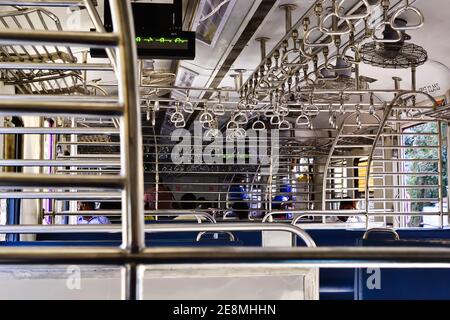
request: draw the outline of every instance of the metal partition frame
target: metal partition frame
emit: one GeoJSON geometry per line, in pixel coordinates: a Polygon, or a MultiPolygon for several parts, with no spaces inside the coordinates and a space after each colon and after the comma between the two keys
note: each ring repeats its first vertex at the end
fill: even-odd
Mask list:
{"type": "MultiPolygon", "coordinates": [[[[59,187],[122,190],[122,234],[123,240],[122,249],[131,254],[137,254],[145,248],[144,236],[143,201],[143,162],[142,139],[137,72],[137,51],[134,39],[133,19],[130,1],[110,0],[114,29],[113,33],[106,33],[100,28],[99,32],[62,32],[40,31],[20,31],[14,30],[0,31],[0,43],[8,45],[12,44],[28,45],[57,44],[104,48],[108,50],[111,58],[114,58],[113,47],[117,58],[117,72],[119,95],[117,102],[93,103],[85,103],[75,98],[73,102],[61,101],[53,101],[43,96],[33,96],[32,100],[17,96],[4,97],[0,103],[0,113],[19,115],[39,115],[44,114],[69,115],[120,116],[121,154],[120,162],[121,166],[120,176],[114,177],[101,176],[91,177],[70,177],[45,175],[0,174],[0,186],[23,188],[55,188],[59,187]]],[[[0,1],[0,5],[16,6],[21,5],[42,7],[47,6],[59,6],[63,7],[80,6],[92,11],[93,7],[91,0],[79,1],[42,1],[0,1]]],[[[127,264],[125,278],[125,299],[135,299],[137,290],[136,285],[137,270],[135,264],[127,264]]],[[[12,67],[22,71],[31,67],[26,64],[16,64],[12,67]]],[[[99,21],[94,18],[94,24],[100,26],[99,21]]]]}
{"type": "MultiPolygon", "coordinates": [[[[337,202],[341,200],[340,198],[333,199],[328,192],[335,190],[329,186],[329,180],[351,180],[356,181],[356,177],[336,177],[334,171],[333,160],[340,159],[344,162],[349,159],[363,158],[367,158],[367,165],[363,167],[366,171],[364,197],[360,198],[348,197],[353,201],[362,200],[364,204],[360,211],[355,210],[353,216],[365,216],[367,230],[370,226],[370,218],[380,216],[386,217],[403,216],[441,216],[441,227],[444,226],[443,198],[442,189],[443,185],[442,168],[442,151],[439,150],[437,159],[428,160],[438,162],[438,172],[434,175],[438,175],[439,183],[436,187],[439,191],[439,198],[434,200],[439,201],[439,212],[435,213],[407,213],[397,212],[377,213],[376,210],[370,210],[370,204],[374,201],[385,201],[384,204],[389,200],[396,203],[395,198],[384,199],[370,198],[370,191],[373,187],[378,190],[383,186],[389,189],[393,187],[383,182],[381,186],[371,186],[370,182],[373,177],[379,175],[385,176],[393,173],[388,173],[384,167],[382,172],[372,172],[372,169],[378,169],[375,163],[395,162],[395,159],[389,160],[384,155],[384,150],[389,149],[394,150],[396,146],[379,146],[381,138],[392,135],[398,137],[402,133],[388,133],[385,131],[388,123],[425,123],[434,122],[440,124],[438,119],[425,117],[428,111],[436,109],[436,100],[430,95],[426,93],[414,90],[409,91],[405,90],[393,90],[387,91],[395,94],[395,98],[382,110],[382,114],[378,124],[366,125],[372,127],[373,133],[369,134],[349,133],[343,131],[347,127],[357,126],[349,123],[355,116],[355,114],[348,115],[344,120],[335,138],[326,162],[322,194],[322,209],[323,213],[319,212],[311,215],[322,216],[330,216],[326,214],[329,209],[328,203],[337,202]],[[422,96],[433,105],[427,106],[414,106],[410,108],[420,111],[421,118],[401,119],[390,119],[392,111],[406,109],[406,107],[400,105],[401,100],[418,96],[422,96]],[[341,148],[347,148],[348,151],[350,147],[364,149],[365,155],[335,155],[336,151],[341,148]],[[342,142],[347,138],[366,138],[371,140],[370,143],[365,143],[351,142],[346,145],[342,142]],[[376,159],[375,152],[381,150],[383,155],[382,159],[376,159]]],[[[438,131],[435,135],[439,137],[438,146],[428,146],[422,148],[432,148],[436,147],[440,150],[442,146],[441,137],[441,128],[438,124],[438,131]]],[[[341,164],[342,170],[356,169],[355,164],[341,164]]],[[[358,190],[358,185],[351,188],[343,188],[338,190],[358,190]]],[[[421,159],[417,160],[410,160],[418,162],[426,160],[421,159]]],[[[397,174],[400,176],[405,173],[399,172],[397,174]]],[[[402,145],[399,149],[408,147],[402,145]]],[[[396,161],[406,161],[400,158],[396,161]]],[[[340,215],[340,212],[331,215],[340,215]]],[[[412,149],[421,147],[409,147],[412,149]]],[[[348,213],[344,211],[344,217],[348,213]]],[[[303,214],[308,215],[307,211],[303,214]]]]}

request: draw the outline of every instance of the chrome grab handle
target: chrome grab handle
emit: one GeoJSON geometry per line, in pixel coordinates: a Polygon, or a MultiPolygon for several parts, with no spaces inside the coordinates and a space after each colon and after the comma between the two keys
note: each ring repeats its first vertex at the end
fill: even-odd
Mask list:
{"type": "Polygon", "coordinates": [[[349,34],[352,30],[351,24],[348,20],[344,20],[346,24],[346,28],[345,29],[341,31],[337,30],[333,30],[329,29],[324,26],[325,21],[333,17],[338,17],[336,13],[332,13],[327,15],[322,19],[320,19],[319,28],[320,31],[326,35],[333,36],[341,35],[345,35],[349,34]]]}
{"type": "Polygon", "coordinates": [[[254,122],[252,126],[252,129],[256,131],[262,131],[266,130],[266,126],[265,123],[260,120],[259,120],[255,122],[254,122]]]}
{"type": "Polygon", "coordinates": [[[346,0],[341,0],[337,5],[336,3],[335,11],[335,15],[340,18],[342,19],[349,20],[358,20],[368,18],[371,14],[371,7],[368,1],[369,0],[360,0],[360,2],[362,2],[366,8],[366,12],[361,14],[354,14],[348,15],[340,14],[341,9],[346,0]]]}
{"type": "Polygon", "coordinates": [[[382,26],[392,26],[391,22],[388,22],[384,21],[380,23],[374,28],[373,39],[373,40],[379,43],[395,43],[401,41],[403,36],[401,32],[398,30],[393,30],[396,31],[397,37],[393,39],[384,39],[380,38],[376,35],[376,31],[381,29],[382,26]]]}
{"type": "Polygon", "coordinates": [[[284,120],[281,121],[278,126],[278,129],[282,131],[290,130],[291,129],[291,125],[290,122],[284,119],[284,120]]]}
{"type": "Polygon", "coordinates": [[[367,230],[363,237],[364,240],[368,240],[369,239],[369,235],[372,233],[378,232],[379,233],[383,232],[384,233],[390,233],[394,236],[394,240],[398,241],[400,238],[399,234],[393,229],[389,228],[372,228],[374,229],[367,230]]]}
{"type": "Polygon", "coordinates": [[[305,115],[300,115],[296,120],[296,125],[300,127],[309,127],[311,123],[311,121],[309,117],[305,115]]]}
{"type": "Polygon", "coordinates": [[[397,31],[416,30],[421,28],[424,24],[425,20],[424,16],[421,11],[417,8],[412,6],[406,5],[395,12],[392,16],[390,20],[390,24],[392,28],[393,29],[397,31]],[[408,26],[400,27],[396,25],[395,20],[403,13],[408,11],[411,11],[415,13],[418,17],[419,18],[419,22],[417,24],[408,26]]]}

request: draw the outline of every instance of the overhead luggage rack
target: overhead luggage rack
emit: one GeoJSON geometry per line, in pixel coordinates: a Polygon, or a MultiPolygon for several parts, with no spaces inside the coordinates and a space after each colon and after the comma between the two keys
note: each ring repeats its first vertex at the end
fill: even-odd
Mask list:
{"type": "MultiPolygon", "coordinates": [[[[77,59],[69,46],[53,46],[34,44],[19,45],[16,38],[16,43],[12,46],[10,41],[6,40],[7,35],[3,34],[2,38],[5,40],[0,47],[0,65],[3,71],[3,75],[1,80],[8,84],[12,84],[23,94],[70,94],[83,92],[83,81],[77,59]]],[[[48,32],[57,31],[62,31],[62,26],[58,17],[46,9],[40,8],[24,8],[20,7],[13,11],[4,11],[0,12],[0,22],[6,30],[17,31],[22,30],[28,33],[39,30],[48,32]]]]}

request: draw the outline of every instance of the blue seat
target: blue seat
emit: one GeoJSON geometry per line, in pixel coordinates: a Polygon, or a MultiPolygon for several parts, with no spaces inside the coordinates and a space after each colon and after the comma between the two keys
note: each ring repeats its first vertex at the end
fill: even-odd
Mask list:
{"type": "MultiPolygon", "coordinates": [[[[355,295],[358,300],[450,300],[450,269],[391,269],[387,268],[383,269],[364,269],[356,269],[355,280],[355,295]]],[[[418,239],[410,239],[406,240],[364,240],[360,241],[360,245],[374,247],[378,246],[387,247],[450,247],[450,241],[445,239],[426,240],[418,239]]]]}
{"type": "MultiPolygon", "coordinates": [[[[122,243],[119,241],[31,241],[33,242],[25,241],[20,242],[0,242],[0,247],[69,247],[73,246],[78,247],[119,247],[122,243]]],[[[242,246],[242,241],[237,241],[231,242],[227,240],[203,240],[198,242],[196,241],[168,241],[146,241],[147,247],[221,247],[242,246]]]]}
{"type": "MultiPolygon", "coordinates": [[[[440,269],[425,270],[391,269],[382,269],[381,281],[392,278],[390,282],[391,286],[382,286],[382,290],[377,292],[368,289],[365,282],[371,274],[367,274],[367,269],[333,269],[321,268],[320,273],[320,299],[326,300],[381,299],[450,299],[450,289],[446,290],[444,283],[450,284],[449,271],[440,269]],[[423,281],[431,281],[425,284],[416,281],[413,285],[406,286],[398,283],[397,279],[409,279],[413,277],[423,279],[429,272],[431,277],[423,281]],[[432,287],[432,282],[440,284],[440,288],[431,295],[427,286],[432,287]],[[398,272],[404,272],[402,277],[398,277],[398,272]],[[414,287],[421,287],[418,292],[414,287]]],[[[392,236],[385,234],[381,234],[377,241],[365,241],[363,245],[376,246],[388,245],[431,246],[439,244],[447,246],[446,240],[450,239],[450,229],[429,230],[425,229],[410,229],[397,232],[404,241],[399,242],[387,241],[392,236]]],[[[319,247],[328,246],[358,246],[363,244],[361,239],[366,231],[362,230],[328,229],[319,229],[315,230],[306,230],[319,247]]],[[[302,240],[298,240],[299,246],[302,240]]]]}
{"type": "MultiPolygon", "coordinates": [[[[81,241],[100,242],[98,241],[116,242],[120,243],[121,239],[121,234],[93,233],[63,234],[41,234],[37,236],[37,242],[48,241],[54,241],[58,242],[65,241],[81,241]]],[[[160,245],[164,243],[170,244],[180,242],[196,242],[196,239],[199,232],[178,232],[176,233],[166,233],[146,234],[146,240],[150,243],[154,242],[160,245]]],[[[261,232],[233,232],[233,234],[236,238],[237,242],[241,244],[241,246],[254,247],[260,247],[262,244],[262,236],[261,232]]],[[[227,236],[223,235],[219,240],[227,241],[227,236]]]]}

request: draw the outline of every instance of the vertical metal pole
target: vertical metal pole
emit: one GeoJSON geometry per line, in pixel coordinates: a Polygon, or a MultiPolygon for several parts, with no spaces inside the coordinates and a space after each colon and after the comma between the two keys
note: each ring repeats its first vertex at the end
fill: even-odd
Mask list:
{"type": "Polygon", "coordinates": [[[270,38],[264,37],[259,37],[254,40],[260,43],[260,44],[261,62],[265,62],[267,55],[266,45],[270,38]]]}
{"type": "Polygon", "coordinates": [[[122,271],[122,287],[123,287],[122,291],[123,295],[122,300],[129,300],[133,301],[138,300],[143,300],[143,282],[144,268],[134,263],[125,265],[122,271]],[[133,290],[129,290],[130,287],[133,290]]]}
{"type": "MultiPolygon", "coordinates": [[[[40,135],[40,146],[39,150],[40,154],[39,155],[39,159],[44,160],[45,158],[45,137],[44,135],[40,135]]],[[[48,201],[49,202],[52,200],[48,200],[44,201],[43,199],[39,199],[38,202],[39,203],[38,207],[39,207],[41,211],[41,213],[44,208],[44,202],[48,201]]],[[[44,122],[45,122],[43,117],[41,117],[40,120],[40,127],[44,127],[44,122]]],[[[40,167],[39,169],[39,173],[42,174],[45,172],[44,167],[40,167]]],[[[39,217],[38,222],[40,224],[44,223],[43,222],[39,217]]],[[[53,198],[53,204],[54,206],[55,201],[53,198]]]]}
{"type": "Polygon", "coordinates": [[[244,73],[248,70],[244,69],[236,69],[235,71],[237,74],[237,76],[236,80],[238,84],[238,88],[241,89],[244,84],[244,73]]]}
{"type": "MultiPolygon", "coordinates": [[[[153,127],[154,142],[155,148],[155,210],[159,210],[159,198],[160,184],[159,157],[159,153],[158,140],[156,136],[157,135],[155,129],[155,127],[153,127]]],[[[158,219],[157,216],[156,219],[158,219]]]]}
{"type": "Polygon", "coordinates": [[[292,12],[297,9],[297,5],[293,4],[284,4],[279,6],[280,9],[285,11],[285,17],[286,29],[286,33],[288,33],[292,28],[292,12]]]}
{"type": "Polygon", "coordinates": [[[417,83],[416,85],[417,80],[415,79],[417,79],[416,75],[417,75],[416,67],[413,66],[411,70],[412,82],[412,91],[416,91],[417,83]]]}
{"type": "MultiPolygon", "coordinates": [[[[78,156],[78,147],[76,143],[78,142],[78,136],[73,134],[72,134],[70,138],[70,142],[72,143],[70,147],[70,156],[74,157],[78,156]]],[[[78,210],[77,205],[77,201],[69,201],[70,211],[74,212],[78,210]]],[[[77,218],[78,217],[74,216],[73,217],[69,217],[69,224],[76,224],[77,222],[77,218]]],[[[77,126],[76,118],[74,116],[71,120],[71,127],[75,129],[77,126]]],[[[76,175],[75,171],[79,168],[74,167],[70,167],[70,169],[74,173],[70,173],[70,175],[76,175]]],[[[73,189],[72,188],[71,192],[77,192],[77,190],[73,189]]]]}
{"type": "MultiPolygon", "coordinates": [[[[94,25],[98,32],[102,32],[102,33],[106,32],[105,28],[101,19],[92,1],[93,0],[84,0],[85,7],[94,25]]],[[[112,48],[105,48],[106,52],[109,59],[114,70],[117,72],[118,68],[116,60],[116,54],[112,48]]]]}
{"type": "MultiPolygon", "coordinates": [[[[450,172],[450,159],[449,155],[450,147],[450,127],[449,123],[446,124],[447,128],[446,129],[447,133],[446,137],[447,139],[446,144],[447,142],[447,174],[449,174],[450,172]]],[[[450,205],[450,186],[449,188],[450,183],[450,179],[447,180],[447,185],[445,186],[447,189],[447,219],[449,223],[449,215],[450,209],[449,211],[450,205]]]]}
{"type": "Polygon", "coordinates": [[[444,212],[443,187],[444,184],[443,179],[443,167],[442,146],[442,124],[439,120],[439,122],[437,122],[438,128],[438,184],[439,188],[438,193],[439,202],[440,218],[441,228],[443,229],[445,225],[444,220],[444,212]]]}
{"type": "Polygon", "coordinates": [[[117,50],[118,64],[118,73],[119,101],[123,104],[124,110],[124,114],[121,120],[121,173],[125,181],[125,186],[123,194],[123,230],[124,234],[123,239],[123,246],[127,249],[135,253],[141,251],[145,245],[144,237],[143,210],[143,196],[144,188],[143,165],[143,155],[141,121],[141,115],[139,105],[139,97],[137,73],[138,73],[137,62],[137,53],[135,41],[135,33],[133,27],[133,18],[131,9],[131,5],[128,1],[116,0],[110,0],[115,32],[120,35],[119,45],[117,50]]]}
{"type": "MultiPolygon", "coordinates": [[[[132,11],[130,2],[121,0],[110,0],[114,30],[120,37],[119,44],[116,52],[118,69],[117,75],[119,100],[123,105],[124,110],[120,128],[121,132],[121,175],[125,181],[122,196],[122,216],[123,248],[133,253],[137,253],[144,249],[145,245],[143,203],[144,184],[142,135],[138,83],[137,52],[132,11]]],[[[138,296],[137,290],[139,287],[136,266],[128,265],[126,269],[126,298],[132,299],[138,296]]]]}

